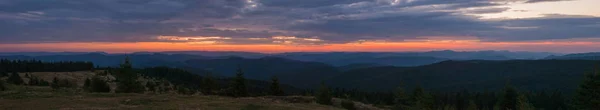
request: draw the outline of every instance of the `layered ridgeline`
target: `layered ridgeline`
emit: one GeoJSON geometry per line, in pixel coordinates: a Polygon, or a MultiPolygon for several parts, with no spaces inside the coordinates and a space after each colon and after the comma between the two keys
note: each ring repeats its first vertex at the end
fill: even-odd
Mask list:
{"type": "Polygon", "coordinates": [[[559,56],[551,56],[544,58],[547,59],[561,59],[566,60],[564,59],[579,60],[600,60],[600,52],[592,52],[590,53],[580,53],[570,54],[559,56]]]}
{"type": "Polygon", "coordinates": [[[600,64],[598,61],[582,60],[519,60],[497,61],[470,60],[472,61],[446,61],[429,65],[414,67],[375,67],[351,70],[327,80],[332,85],[348,88],[357,88],[363,90],[383,91],[393,89],[402,84],[409,88],[419,85],[428,89],[443,91],[459,91],[465,89],[481,91],[488,90],[492,91],[502,89],[503,85],[509,82],[519,89],[528,90],[558,90],[566,92],[571,92],[575,90],[583,77],[585,73],[591,73],[594,69],[594,65],[600,64]]]}
{"type": "MultiPolygon", "coordinates": [[[[189,53],[183,54],[177,52],[168,54],[152,53],[118,54],[88,53],[33,56],[1,56],[1,58],[18,59],[38,59],[44,61],[86,61],[91,62],[101,67],[116,67],[127,56],[131,56],[132,63],[135,68],[163,66],[183,69],[191,73],[202,75],[209,72],[215,77],[233,77],[238,66],[244,70],[247,78],[266,81],[275,76],[280,78],[282,84],[288,84],[300,88],[317,88],[320,82],[324,81],[333,86],[350,89],[356,88],[368,91],[389,91],[403,83],[410,88],[415,85],[420,85],[426,89],[449,91],[456,91],[466,87],[480,91],[484,90],[501,89],[506,82],[510,82],[519,88],[530,90],[551,90],[572,91],[585,72],[591,71],[596,62],[584,60],[458,60],[446,61],[419,66],[405,67],[388,66],[375,63],[366,63],[360,62],[343,66],[334,66],[328,63],[304,61],[278,57],[245,58],[241,57],[218,56],[213,54],[209,56],[205,53],[189,53]]],[[[361,58],[360,56],[371,56],[375,53],[310,53],[296,54],[286,56],[306,60],[313,58],[325,60],[330,59],[337,59],[331,55],[339,55],[340,59],[355,58],[361,58]]],[[[470,58],[468,57],[457,57],[465,53],[457,55],[445,54],[456,58],[470,58]]],[[[392,62],[404,62],[415,63],[410,61],[385,60],[392,62]]],[[[250,53],[229,53],[233,55],[246,55],[250,53]]],[[[384,57],[389,55],[381,53],[377,55],[384,57]]],[[[387,53],[395,56],[399,53],[387,53]]],[[[253,56],[258,56],[261,54],[249,54],[253,56]]],[[[290,52],[277,55],[291,54],[290,52]]]]}
{"type": "Polygon", "coordinates": [[[301,52],[285,53],[269,54],[246,52],[226,52],[204,51],[180,51],[158,52],[139,52],[128,54],[109,54],[101,52],[93,52],[89,53],[81,52],[24,52],[0,53],[0,58],[9,59],[36,59],[46,61],[88,61],[93,62],[97,65],[102,66],[118,66],[120,60],[128,56],[138,62],[133,62],[135,67],[169,66],[172,67],[177,66],[181,66],[181,61],[193,59],[216,59],[232,57],[238,57],[254,59],[265,57],[277,57],[300,61],[315,62],[319,62],[335,66],[341,66],[357,64],[383,65],[396,66],[417,66],[430,64],[448,60],[503,60],[526,59],[541,59],[553,55],[561,55],[556,53],[532,52],[489,51],[464,51],[466,52],[445,50],[446,51],[414,52],[301,52]]]}

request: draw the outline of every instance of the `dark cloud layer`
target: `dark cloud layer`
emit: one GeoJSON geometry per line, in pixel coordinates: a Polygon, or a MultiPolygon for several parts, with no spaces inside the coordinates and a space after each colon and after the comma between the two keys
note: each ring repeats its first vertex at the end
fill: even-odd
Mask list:
{"type": "MultiPolygon", "coordinates": [[[[482,20],[470,14],[499,13],[510,9],[506,8],[489,7],[502,5],[506,2],[531,3],[561,1],[565,0],[0,0],[0,43],[45,42],[129,42],[158,41],[157,36],[180,36],[185,37],[218,36],[234,38],[269,38],[273,36],[296,36],[302,38],[317,38],[322,39],[329,43],[336,43],[351,42],[359,40],[387,40],[398,41],[426,36],[475,36],[481,39],[491,41],[512,41],[558,39],[600,37],[600,18],[587,16],[550,15],[540,18],[499,20],[482,20]],[[468,10],[462,10],[468,8],[476,8],[468,10]]],[[[241,41],[235,43],[245,43],[241,41]]]]}

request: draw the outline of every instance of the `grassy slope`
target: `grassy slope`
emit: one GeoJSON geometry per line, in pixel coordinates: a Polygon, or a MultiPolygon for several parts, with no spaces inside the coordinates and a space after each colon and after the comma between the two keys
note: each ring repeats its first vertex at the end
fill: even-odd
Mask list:
{"type": "MultiPolygon", "coordinates": [[[[343,110],[340,106],[341,99],[334,99],[334,106],[329,106],[316,104],[311,97],[292,96],[284,97],[271,97],[273,96],[261,97],[235,98],[218,96],[184,95],[180,95],[172,93],[166,94],[127,94],[105,93],[90,93],[82,92],[81,88],[74,89],[53,90],[49,87],[23,86],[18,86],[10,85],[10,90],[6,91],[0,91],[0,110],[9,109],[30,109],[34,110],[51,109],[141,109],[145,110],[150,109],[188,109],[211,110],[304,110],[343,110]]],[[[83,71],[78,72],[39,72],[27,73],[33,76],[49,81],[56,77],[63,79],[67,79],[75,81],[81,87],[85,79],[94,75],[96,72],[83,71]]],[[[377,110],[378,108],[360,103],[355,102],[358,109],[365,110],[377,110]]],[[[26,83],[30,79],[24,77],[26,73],[19,73],[26,83]]],[[[113,83],[111,86],[115,86],[113,83]]]]}
{"type": "Polygon", "coordinates": [[[330,106],[320,105],[313,102],[303,103],[291,103],[274,98],[268,97],[235,98],[216,96],[194,96],[171,94],[125,94],[103,93],[87,93],[70,91],[66,90],[60,91],[54,91],[47,87],[33,87],[13,86],[12,90],[0,92],[0,109],[87,109],[189,109],[212,110],[254,110],[258,109],[263,110],[335,110],[342,109],[330,106]]]}

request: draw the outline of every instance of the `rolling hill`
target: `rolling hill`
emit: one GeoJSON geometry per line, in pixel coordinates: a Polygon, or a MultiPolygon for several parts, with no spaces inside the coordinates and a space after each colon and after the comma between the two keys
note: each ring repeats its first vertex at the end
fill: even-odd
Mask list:
{"type": "Polygon", "coordinates": [[[525,90],[553,90],[557,89],[562,91],[569,92],[574,91],[586,72],[591,72],[594,66],[600,62],[583,60],[524,60],[494,61],[472,60],[470,61],[446,61],[429,65],[414,67],[376,67],[352,70],[330,79],[326,81],[335,86],[347,88],[357,88],[363,90],[384,91],[391,90],[402,85],[407,88],[412,88],[419,85],[425,88],[442,91],[457,91],[466,88],[473,90],[497,90],[502,88],[507,82],[525,90]]]}

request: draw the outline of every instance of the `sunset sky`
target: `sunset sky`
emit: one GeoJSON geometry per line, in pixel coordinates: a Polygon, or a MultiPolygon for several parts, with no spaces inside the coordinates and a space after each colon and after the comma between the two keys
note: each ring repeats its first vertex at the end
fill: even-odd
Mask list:
{"type": "Polygon", "coordinates": [[[343,51],[387,52],[406,51],[455,50],[463,51],[494,50],[528,51],[572,53],[581,52],[600,52],[600,0],[0,0],[0,52],[49,51],[53,52],[68,51],[103,51],[113,53],[144,51],[243,51],[273,53],[282,52],[312,52],[343,51]]]}

